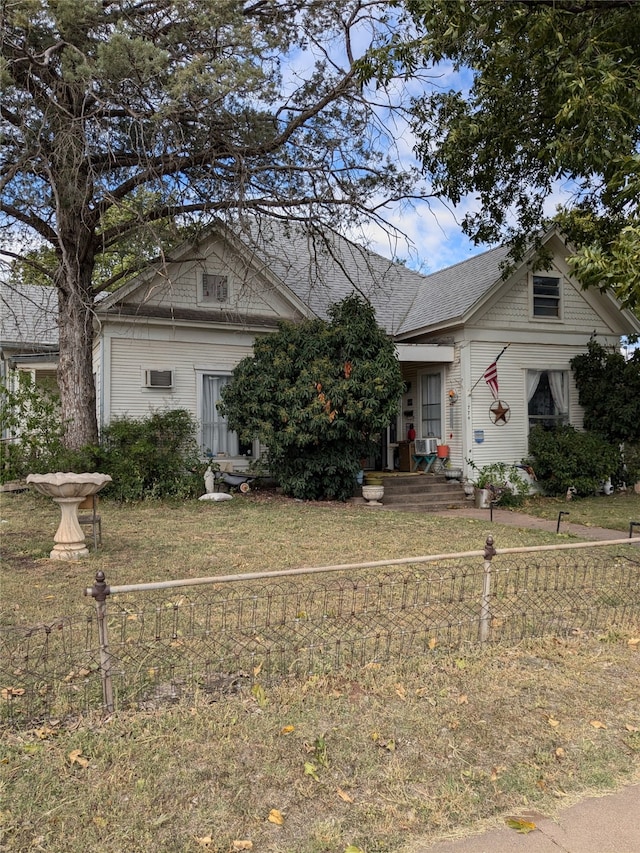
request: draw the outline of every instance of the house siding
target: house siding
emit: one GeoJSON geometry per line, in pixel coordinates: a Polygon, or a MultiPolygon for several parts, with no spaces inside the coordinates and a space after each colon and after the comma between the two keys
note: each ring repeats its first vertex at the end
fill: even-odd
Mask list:
{"type": "Polygon", "coordinates": [[[232,253],[230,248],[217,239],[209,241],[198,250],[197,256],[181,263],[170,264],[127,298],[126,303],[144,305],[147,310],[151,307],[196,310],[207,312],[213,309],[234,311],[239,314],[248,314],[273,319],[299,319],[299,313],[286,300],[260,271],[253,269],[249,263],[243,263],[240,257],[232,253]],[[202,301],[202,273],[226,276],[228,281],[228,299],[223,302],[202,301]]]}
{"type": "Polygon", "coordinates": [[[229,374],[241,359],[252,354],[253,334],[222,331],[215,337],[203,330],[199,333],[192,329],[172,330],[164,328],[153,329],[147,325],[145,337],[140,336],[140,329],[136,328],[133,334],[122,336],[112,332],[109,336],[109,365],[105,374],[109,387],[109,402],[104,421],[123,416],[144,417],[150,410],[185,408],[199,420],[197,376],[202,372],[229,374]],[[144,388],[144,369],[174,370],[173,389],[144,388]]]}
{"type": "Polygon", "coordinates": [[[528,456],[528,405],[526,387],[526,373],[528,369],[564,370],[569,372],[569,422],[579,430],[583,425],[583,414],[578,402],[578,394],[570,367],[570,360],[576,355],[584,351],[585,346],[512,343],[497,362],[498,368],[499,396],[510,408],[509,423],[497,425],[492,423],[489,412],[493,399],[491,392],[483,377],[486,369],[494,361],[500,350],[494,344],[486,342],[475,342],[470,346],[471,386],[480,379],[469,395],[467,432],[468,438],[469,456],[478,467],[494,462],[519,463],[528,456]],[[477,442],[475,430],[482,430],[484,438],[482,442],[477,442]]]}
{"type": "Polygon", "coordinates": [[[562,334],[569,331],[573,334],[591,335],[594,331],[597,335],[619,337],[620,332],[608,325],[603,318],[589,303],[580,289],[563,271],[559,263],[549,274],[558,274],[562,279],[562,319],[551,321],[531,318],[529,279],[528,274],[521,275],[515,282],[499,292],[473,319],[473,325],[479,329],[499,329],[504,332],[509,330],[536,333],[562,334]]]}

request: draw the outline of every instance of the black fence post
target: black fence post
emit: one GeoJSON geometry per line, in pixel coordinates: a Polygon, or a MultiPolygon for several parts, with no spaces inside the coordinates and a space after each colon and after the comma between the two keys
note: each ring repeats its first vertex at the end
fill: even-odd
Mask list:
{"type": "Polygon", "coordinates": [[[556,530],[557,535],[559,532],[560,526],[562,519],[562,517],[566,515],[568,516],[570,513],[567,511],[560,511],[558,515],[556,530]]]}
{"type": "Polygon", "coordinates": [[[100,660],[104,710],[110,713],[114,710],[113,690],[111,674],[111,657],[109,651],[106,598],[110,595],[110,587],[106,582],[105,573],[101,570],[96,573],[94,585],[87,591],[94,599],[96,603],[98,632],[100,648],[100,660]]]}

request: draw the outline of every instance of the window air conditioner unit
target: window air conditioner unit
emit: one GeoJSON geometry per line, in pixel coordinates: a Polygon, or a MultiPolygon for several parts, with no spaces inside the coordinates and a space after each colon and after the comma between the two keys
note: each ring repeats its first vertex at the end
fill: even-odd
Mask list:
{"type": "Polygon", "coordinates": [[[426,439],[415,439],[414,445],[415,449],[415,454],[420,455],[428,455],[437,453],[437,438],[428,438],[426,439]]]}
{"type": "Polygon", "coordinates": [[[150,388],[161,388],[168,389],[173,387],[173,370],[155,370],[151,369],[144,372],[145,380],[145,387],[150,388]]]}

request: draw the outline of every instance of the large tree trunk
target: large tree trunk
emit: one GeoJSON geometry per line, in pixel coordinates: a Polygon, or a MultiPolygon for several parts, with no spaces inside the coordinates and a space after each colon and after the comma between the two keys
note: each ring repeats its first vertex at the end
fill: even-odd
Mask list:
{"type": "Polygon", "coordinates": [[[86,445],[97,445],[98,438],[95,385],[93,376],[92,357],[93,312],[91,306],[82,298],[82,294],[75,291],[69,293],[59,289],[60,303],[58,384],[60,389],[61,407],[64,426],[65,445],[71,449],[78,449],[86,445]]]}
{"type": "Polygon", "coordinates": [[[96,409],[96,395],[92,361],[94,301],[92,285],[92,277],[95,260],[90,232],[71,217],[62,217],[65,226],[64,243],[56,276],[59,299],[59,353],[58,376],[64,432],[64,441],[67,448],[76,450],[88,445],[95,445],[98,441],[98,433],[96,409]]]}

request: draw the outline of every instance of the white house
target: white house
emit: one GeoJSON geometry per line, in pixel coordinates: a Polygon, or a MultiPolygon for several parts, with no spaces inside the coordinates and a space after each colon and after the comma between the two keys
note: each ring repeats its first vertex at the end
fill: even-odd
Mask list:
{"type": "Polygon", "coordinates": [[[533,254],[505,279],[502,273],[508,249],[497,248],[426,277],[334,235],[306,236],[293,225],[273,223],[252,234],[218,225],[200,243],[183,246],[167,263],[150,268],[115,293],[107,295],[96,307],[94,358],[99,424],[120,416],[142,417],[151,410],[185,408],[193,413],[200,425],[200,443],[204,453],[225,454],[239,470],[261,451],[257,445],[242,448],[216,410],[216,402],[235,365],[251,352],[256,336],[272,333],[279,321],[326,315],[327,307],[355,289],[372,301],[378,321],[395,341],[407,387],[397,420],[383,437],[376,465],[390,468],[406,465],[406,441],[414,430],[417,439],[435,438],[449,447],[451,463],[466,470],[468,458],[478,466],[497,461],[517,463],[527,456],[529,428],[535,422],[565,421],[581,428],[582,416],[570,368],[571,358],[584,351],[592,334],[605,346],[618,346],[621,336],[640,332],[640,322],[608,293],[585,291],[572,279],[566,261],[569,249],[554,230],[544,240],[553,262],[543,270],[530,269],[533,254]],[[483,376],[497,358],[497,401],[483,376]]]}

